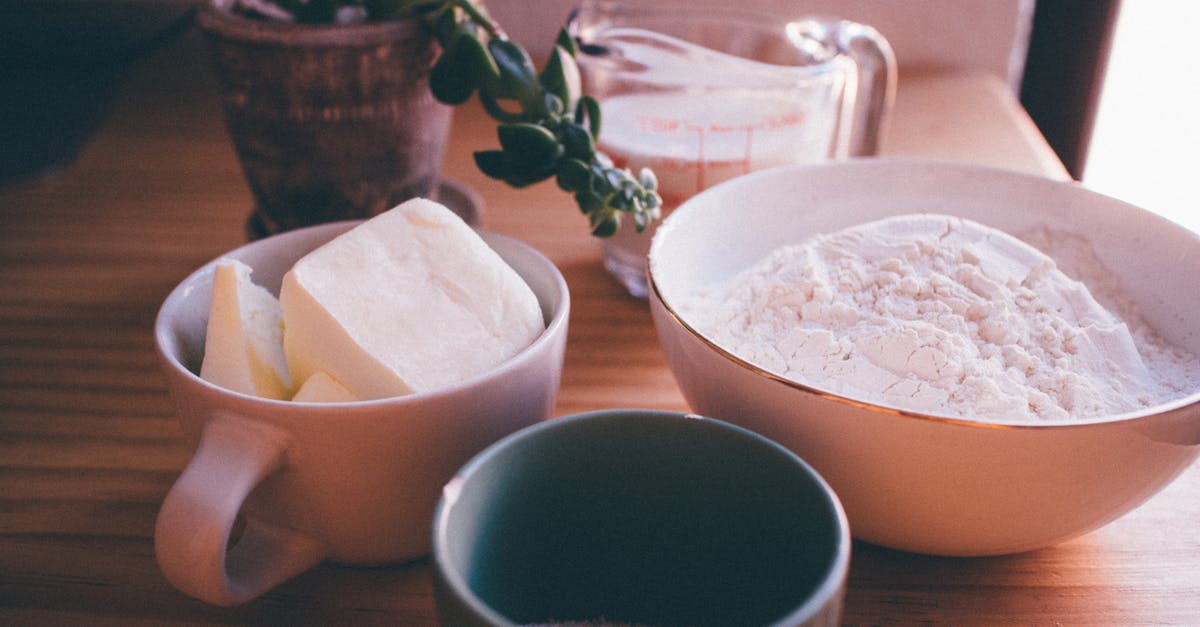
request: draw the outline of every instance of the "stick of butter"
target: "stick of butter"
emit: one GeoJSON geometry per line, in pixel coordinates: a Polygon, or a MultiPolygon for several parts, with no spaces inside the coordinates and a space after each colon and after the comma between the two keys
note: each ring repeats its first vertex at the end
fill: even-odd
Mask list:
{"type": "Polygon", "coordinates": [[[532,289],[469,226],[444,206],[425,199],[412,199],[357,226],[300,259],[284,277],[280,297],[285,324],[284,348],[292,378],[302,382],[323,371],[362,400],[414,393],[451,385],[491,368],[531,344],[544,329],[543,315],[532,289]]]}
{"type": "Polygon", "coordinates": [[[215,265],[209,321],[207,326],[205,350],[200,373],[202,378],[222,387],[247,394],[274,399],[288,399],[291,393],[291,383],[282,344],[283,327],[280,304],[271,293],[250,281],[251,268],[242,262],[231,259],[221,259],[215,265]]]}

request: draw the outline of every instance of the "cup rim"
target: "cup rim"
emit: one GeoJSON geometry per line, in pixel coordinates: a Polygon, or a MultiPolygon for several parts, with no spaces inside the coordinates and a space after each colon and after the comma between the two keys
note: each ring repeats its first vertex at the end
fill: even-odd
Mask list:
{"type": "Polygon", "coordinates": [[[154,324],[155,347],[161,362],[179,376],[213,394],[227,395],[240,403],[259,404],[281,412],[343,411],[353,408],[421,402],[458,393],[518,363],[546,350],[558,335],[565,334],[569,319],[570,305],[569,288],[560,270],[549,258],[532,246],[514,237],[479,228],[473,228],[491,246],[491,241],[499,241],[532,258],[545,269],[559,298],[558,306],[551,309],[545,328],[533,342],[502,362],[453,384],[406,395],[346,402],[308,402],[265,398],[227,389],[203,379],[184,364],[168,347],[173,331],[168,309],[175,301],[183,298],[203,280],[219,260],[270,240],[280,238],[303,239],[323,231],[330,233],[323,243],[365,221],[348,220],[321,224],[285,231],[257,241],[245,243],[206,262],[191,272],[174,287],[160,305],[154,324]]]}
{"type": "Polygon", "coordinates": [[[518,442],[548,431],[570,429],[578,423],[602,420],[652,420],[664,422],[695,421],[709,425],[736,438],[751,442],[788,461],[812,482],[833,515],[832,523],[837,537],[833,558],[821,578],[820,583],[802,602],[776,621],[776,625],[794,625],[819,614],[832,603],[839,603],[848,578],[852,541],[848,519],[838,496],[820,473],[793,451],[767,437],[733,423],[693,413],[648,409],[623,408],[586,411],[548,420],[525,427],[498,440],[471,458],[445,485],[433,514],[431,556],[436,573],[472,611],[498,625],[514,624],[478,597],[467,583],[464,574],[452,566],[446,553],[449,542],[449,518],[461,492],[462,486],[471,476],[477,474],[493,459],[518,442]]]}
{"type": "Polygon", "coordinates": [[[687,0],[660,0],[654,3],[644,3],[625,0],[582,0],[573,7],[568,17],[568,25],[577,25],[579,14],[593,12],[603,15],[613,15],[643,17],[648,16],[669,18],[675,21],[705,20],[736,21],[766,28],[770,30],[782,29],[783,24],[800,19],[810,19],[821,17],[819,13],[811,15],[803,11],[786,15],[776,15],[747,6],[725,5],[710,5],[694,6],[687,0]]]}
{"type": "MultiPolygon", "coordinates": [[[[776,16],[743,6],[731,5],[697,7],[678,0],[664,3],[638,3],[616,0],[585,0],[573,8],[567,18],[567,31],[575,41],[586,46],[589,42],[583,38],[585,33],[596,33],[611,29],[643,28],[639,26],[613,22],[614,17],[624,19],[664,18],[674,22],[684,21],[693,22],[709,21],[730,22],[772,33],[794,42],[801,39],[809,46],[820,46],[822,55],[815,55],[812,63],[796,64],[767,62],[716,49],[709,49],[711,53],[733,59],[749,67],[765,68],[773,72],[788,71],[795,77],[820,76],[834,68],[837,60],[844,53],[826,41],[795,31],[793,27],[798,24],[811,24],[825,20],[825,16],[800,12],[796,15],[776,16]],[[593,15],[605,18],[595,24],[583,23],[584,17],[593,15]]],[[[664,35],[699,47],[685,36],[664,35]]],[[[581,51],[581,58],[587,56],[586,49],[581,51]]],[[[847,22],[843,20],[827,20],[833,22],[847,22]]]]}

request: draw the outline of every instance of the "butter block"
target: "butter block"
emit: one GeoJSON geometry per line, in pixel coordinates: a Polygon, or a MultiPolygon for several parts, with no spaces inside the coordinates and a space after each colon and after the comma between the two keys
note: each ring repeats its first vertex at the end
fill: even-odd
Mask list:
{"type": "Polygon", "coordinates": [[[414,199],[371,219],[306,255],[284,276],[280,297],[285,322],[284,349],[292,376],[300,382],[323,370],[361,399],[366,400],[432,390],[454,384],[499,364],[532,343],[545,328],[540,308],[532,289],[467,225],[449,209],[426,199],[414,199]]]}
{"type": "Polygon", "coordinates": [[[282,345],[283,325],[280,303],[269,291],[251,282],[251,268],[238,260],[223,259],[218,261],[215,268],[204,356],[200,373],[201,378],[228,389],[270,399],[288,399],[291,395],[291,382],[282,345]]]}
{"type": "Polygon", "coordinates": [[[333,403],[340,402],[353,402],[359,400],[351,391],[337,381],[326,372],[318,371],[304,381],[292,399],[296,402],[333,403]]]}

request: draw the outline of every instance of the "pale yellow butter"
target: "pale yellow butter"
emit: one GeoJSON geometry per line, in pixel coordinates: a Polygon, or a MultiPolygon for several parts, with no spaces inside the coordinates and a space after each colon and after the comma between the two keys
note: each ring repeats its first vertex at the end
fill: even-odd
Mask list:
{"type": "Polygon", "coordinates": [[[292,399],[296,402],[331,403],[340,402],[353,402],[359,400],[351,391],[334,379],[326,372],[318,371],[304,381],[292,399]]]}
{"type": "Polygon", "coordinates": [[[204,379],[231,390],[271,399],[288,399],[291,395],[291,383],[282,344],[283,327],[280,304],[271,293],[250,281],[251,269],[244,263],[231,259],[221,259],[215,267],[205,349],[200,375],[204,379]]]}
{"type": "Polygon", "coordinates": [[[447,208],[429,200],[413,199],[358,226],[303,257],[284,277],[280,297],[285,322],[284,347],[291,376],[301,382],[319,372],[326,372],[359,399],[365,400],[425,391],[455,384],[497,365],[530,345],[545,328],[538,301],[525,281],[466,224],[447,208]]]}

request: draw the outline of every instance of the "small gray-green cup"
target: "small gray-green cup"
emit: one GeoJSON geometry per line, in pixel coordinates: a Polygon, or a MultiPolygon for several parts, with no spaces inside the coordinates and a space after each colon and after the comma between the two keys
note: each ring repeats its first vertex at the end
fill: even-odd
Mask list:
{"type": "Polygon", "coordinates": [[[724,422],[688,414],[643,410],[611,410],[579,414],[543,422],[514,433],[475,456],[446,486],[434,517],[432,537],[438,614],[443,625],[598,624],[635,625],[838,625],[850,555],[850,532],[840,502],[822,478],[796,455],[758,434],[724,422]]]}

